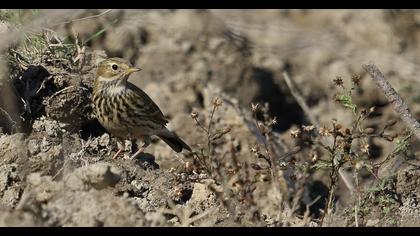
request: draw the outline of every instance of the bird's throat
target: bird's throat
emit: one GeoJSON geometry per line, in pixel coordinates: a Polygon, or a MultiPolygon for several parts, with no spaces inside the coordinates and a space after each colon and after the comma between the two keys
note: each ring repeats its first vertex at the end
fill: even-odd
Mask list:
{"type": "Polygon", "coordinates": [[[109,96],[119,96],[125,93],[126,92],[126,88],[125,84],[123,85],[119,85],[117,84],[116,86],[112,86],[108,88],[107,92],[109,96]]]}
{"type": "Polygon", "coordinates": [[[118,96],[123,94],[126,92],[127,84],[127,79],[123,78],[123,79],[106,80],[98,78],[98,80],[94,82],[98,83],[99,86],[95,86],[99,91],[101,93],[106,93],[107,96],[118,96]]]}

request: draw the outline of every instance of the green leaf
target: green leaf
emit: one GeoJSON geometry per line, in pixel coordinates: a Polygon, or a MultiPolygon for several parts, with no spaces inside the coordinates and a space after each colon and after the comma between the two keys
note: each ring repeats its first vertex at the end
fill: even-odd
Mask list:
{"type": "Polygon", "coordinates": [[[319,169],[324,169],[331,168],[331,163],[327,162],[326,162],[319,160],[318,162],[311,166],[311,168],[318,170],[319,169]]]}
{"type": "Polygon", "coordinates": [[[350,92],[346,91],[346,92],[340,95],[339,95],[338,99],[341,104],[345,107],[351,109],[354,115],[356,115],[356,110],[357,106],[352,102],[352,97],[350,96],[350,92]]]}

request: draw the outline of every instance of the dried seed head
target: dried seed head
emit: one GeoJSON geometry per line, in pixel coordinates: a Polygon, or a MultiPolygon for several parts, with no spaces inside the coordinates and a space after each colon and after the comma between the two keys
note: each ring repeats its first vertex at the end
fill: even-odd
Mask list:
{"type": "Polygon", "coordinates": [[[369,146],[370,148],[369,144],[364,144],[361,146],[361,150],[364,154],[365,153],[369,154],[369,146]]]}
{"type": "Polygon", "coordinates": [[[298,129],[296,130],[290,130],[290,134],[293,138],[297,138],[299,136],[300,132],[300,130],[298,129]]]}
{"type": "Polygon", "coordinates": [[[278,123],[276,122],[278,122],[276,117],[273,117],[270,122],[270,125],[274,125],[278,123]]]}
{"type": "Polygon", "coordinates": [[[315,128],[315,126],[313,125],[307,126],[303,125],[302,127],[305,132],[310,132],[314,130],[315,128]]]}
{"type": "Polygon", "coordinates": [[[354,85],[358,85],[356,86],[360,85],[361,77],[360,75],[353,75],[351,79],[354,85]]]}
{"type": "Polygon", "coordinates": [[[340,130],[342,127],[342,125],[340,124],[336,124],[335,127],[336,130],[340,130]]]}
{"type": "Polygon", "coordinates": [[[196,111],[192,111],[190,114],[191,118],[196,119],[198,117],[199,113],[196,111]]]}
{"type": "Polygon", "coordinates": [[[216,108],[217,107],[221,106],[223,102],[222,101],[220,98],[216,97],[213,102],[213,104],[216,108]]]}
{"type": "Polygon", "coordinates": [[[279,166],[281,169],[285,169],[287,167],[287,163],[283,161],[282,160],[279,164],[279,166]]]}
{"type": "Polygon", "coordinates": [[[259,145],[257,144],[252,147],[251,148],[251,152],[254,153],[258,153],[259,151],[259,145]]]}
{"type": "Polygon", "coordinates": [[[254,113],[258,111],[260,106],[259,103],[253,104],[255,103],[251,103],[251,108],[253,113],[254,111],[254,113]]]}
{"type": "Polygon", "coordinates": [[[336,86],[343,86],[343,81],[341,77],[339,76],[337,76],[336,79],[333,80],[336,86]]]}
{"type": "Polygon", "coordinates": [[[346,128],[345,130],[345,134],[348,135],[352,134],[351,133],[350,129],[346,128]]]}
{"type": "Polygon", "coordinates": [[[331,131],[330,129],[325,127],[321,127],[319,130],[319,134],[322,136],[327,136],[331,135],[331,131]]]}

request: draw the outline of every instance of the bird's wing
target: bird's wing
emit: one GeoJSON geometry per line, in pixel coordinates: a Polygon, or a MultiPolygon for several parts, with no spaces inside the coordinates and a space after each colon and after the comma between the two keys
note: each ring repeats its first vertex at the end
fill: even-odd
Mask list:
{"type": "Polygon", "coordinates": [[[143,114],[141,115],[152,121],[161,125],[165,126],[168,122],[164,115],[156,103],[142,90],[135,85],[127,81],[127,88],[133,92],[134,99],[135,99],[138,106],[141,111],[139,111],[143,114]]]}

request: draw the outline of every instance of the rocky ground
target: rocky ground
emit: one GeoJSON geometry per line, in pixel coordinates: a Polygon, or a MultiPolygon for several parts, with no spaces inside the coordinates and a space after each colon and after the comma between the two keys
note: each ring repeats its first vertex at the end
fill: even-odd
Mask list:
{"type": "MultiPolygon", "coordinates": [[[[91,18],[28,31],[24,22],[38,22],[50,16],[44,11],[13,13],[3,10],[0,14],[0,41],[9,45],[0,58],[0,207],[0,225],[5,226],[354,226],[420,226],[420,180],[419,141],[413,136],[404,141],[406,127],[360,65],[369,62],[375,63],[408,104],[416,119],[420,120],[419,69],[420,11],[286,10],[116,10],[91,18]],[[90,102],[95,65],[105,57],[123,57],[144,70],[129,79],[150,95],[170,121],[169,127],[193,147],[194,153],[175,153],[158,138],[136,161],[123,158],[111,159],[117,148],[115,138],[104,130],[97,121],[90,102]],[[334,99],[338,89],[333,82],[339,75],[347,86],[355,75],[360,77],[360,84],[352,94],[352,102],[360,109],[376,108],[364,122],[362,128],[382,129],[393,120],[398,121],[385,131],[393,140],[373,138],[368,140],[369,154],[343,168],[344,175],[354,183],[353,173],[357,173],[358,189],[352,193],[341,177],[336,185],[334,207],[324,214],[330,186],[329,168],[317,169],[317,159],[327,159],[328,155],[315,145],[311,145],[293,136],[293,132],[312,123],[283,78],[284,71],[288,74],[319,126],[330,127],[333,121],[344,127],[351,127],[354,122],[352,112],[334,99]],[[379,163],[388,156],[392,159],[372,174],[364,163],[379,163]],[[5,36],[20,30],[27,32],[20,41],[13,42],[5,36]],[[266,101],[270,107],[254,117],[251,104],[259,103],[260,109],[266,101]],[[265,121],[267,132],[259,133],[254,120],[265,121]],[[209,135],[206,130],[210,122],[212,126],[209,135]]],[[[73,18],[81,19],[102,11],[74,11],[73,18]]],[[[135,142],[126,141],[126,156],[137,149],[135,142]]],[[[356,142],[350,149],[361,153],[356,142]]]]}

